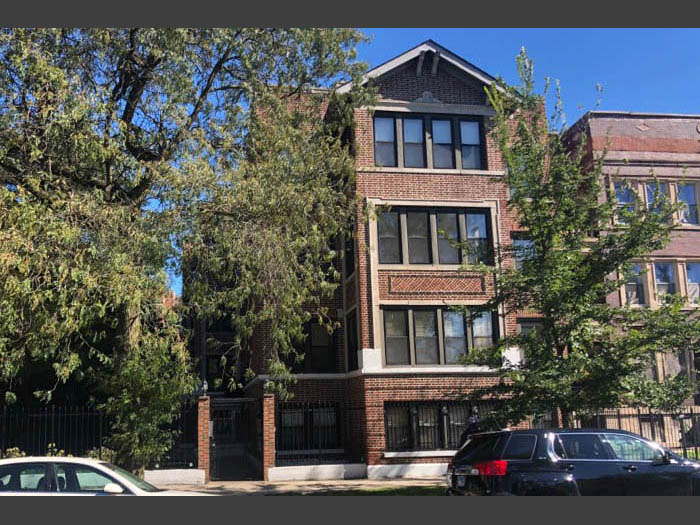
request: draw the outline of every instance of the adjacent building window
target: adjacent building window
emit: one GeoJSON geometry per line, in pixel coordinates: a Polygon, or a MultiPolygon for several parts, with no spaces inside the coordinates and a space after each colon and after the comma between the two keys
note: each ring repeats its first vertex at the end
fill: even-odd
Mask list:
{"type": "Polygon", "coordinates": [[[394,117],[374,117],[374,142],[375,166],[393,167],[397,167],[396,156],[395,121],[394,117]]]}
{"type": "Polygon", "coordinates": [[[348,277],[354,273],[355,269],[355,260],[354,239],[352,233],[348,233],[345,238],[344,254],[345,262],[345,276],[348,277]]]}
{"type": "Polygon", "coordinates": [[[652,182],[646,184],[647,206],[649,210],[655,213],[662,213],[661,199],[668,198],[668,184],[664,182],[658,184],[659,202],[655,202],[655,197],[657,184],[652,182]]]}
{"type": "Polygon", "coordinates": [[[382,212],[378,219],[379,255],[379,263],[401,263],[402,258],[401,245],[401,230],[399,213],[395,212],[382,212]]]}
{"type": "Polygon", "coordinates": [[[465,259],[471,264],[493,264],[492,233],[490,215],[487,209],[452,210],[408,208],[392,208],[392,212],[382,212],[378,220],[379,259],[380,264],[459,264],[465,259]],[[466,257],[462,255],[460,245],[466,239],[466,257]],[[402,254],[402,245],[407,248],[407,255],[402,254]],[[436,243],[432,243],[434,238],[438,239],[436,243]]]}
{"type": "Polygon", "coordinates": [[[517,323],[518,325],[519,333],[523,335],[527,335],[533,333],[539,332],[542,328],[542,321],[535,319],[518,319],[517,323]]]}
{"type": "Polygon", "coordinates": [[[481,141],[479,123],[475,121],[460,121],[461,153],[462,169],[481,169],[481,141]]]}
{"type": "Polygon", "coordinates": [[[617,211],[617,222],[624,224],[625,220],[623,216],[624,210],[629,213],[633,213],[635,210],[635,194],[629,183],[620,181],[614,183],[615,195],[617,211]]]}
{"type": "Polygon", "coordinates": [[[403,143],[404,167],[422,168],[426,166],[425,151],[425,143],[424,124],[422,118],[403,118],[403,143]]]}
{"type": "MultiPolygon", "coordinates": [[[[336,362],[335,355],[335,339],[334,334],[330,334],[325,326],[321,325],[314,321],[306,324],[304,328],[306,336],[305,340],[297,346],[296,352],[304,355],[302,362],[295,361],[287,364],[291,366],[294,373],[326,373],[335,372],[335,366],[336,362]]],[[[289,355],[289,360],[296,356],[289,355]]]]}
{"type": "Polygon", "coordinates": [[[497,338],[498,333],[496,321],[497,317],[490,312],[483,312],[470,324],[462,313],[448,308],[412,307],[388,307],[383,310],[385,349],[385,360],[387,365],[408,365],[459,364],[469,348],[483,348],[493,345],[497,338]]]}
{"type": "Polygon", "coordinates": [[[681,204],[682,202],[681,217],[681,222],[684,224],[698,225],[699,223],[697,201],[697,189],[695,183],[678,184],[678,199],[681,204]]]}
{"type": "Polygon", "coordinates": [[[625,284],[625,299],[627,305],[645,305],[646,301],[644,291],[644,278],[641,272],[641,268],[639,264],[634,264],[631,269],[631,272],[627,278],[625,284]]]}
{"type": "Polygon", "coordinates": [[[534,244],[532,240],[521,237],[515,237],[513,240],[513,245],[515,264],[516,269],[521,269],[525,260],[532,258],[534,244]]]}
{"type": "Polygon", "coordinates": [[[673,263],[667,262],[654,262],[654,274],[656,285],[656,295],[658,300],[662,300],[662,296],[676,293],[675,284],[675,272],[673,263]]]}
{"type": "Polygon", "coordinates": [[[408,252],[409,264],[431,264],[432,247],[430,233],[431,228],[429,214],[426,212],[406,212],[406,225],[408,240],[408,252]]]}
{"type": "Polygon", "coordinates": [[[686,263],[687,281],[687,289],[689,301],[693,304],[700,304],[700,262],[694,262],[690,263],[686,263]]]}

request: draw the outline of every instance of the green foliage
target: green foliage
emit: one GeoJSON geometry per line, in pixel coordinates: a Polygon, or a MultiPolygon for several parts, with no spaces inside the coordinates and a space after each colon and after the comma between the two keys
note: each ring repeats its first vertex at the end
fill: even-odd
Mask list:
{"type": "Polygon", "coordinates": [[[577,129],[565,130],[559,95],[551,121],[544,114],[544,97],[534,93],[533,64],[522,51],[517,59],[522,85],[516,88],[502,84],[486,91],[495,111],[493,135],[501,148],[507,168],[506,181],[512,192],[509,204],[532,243],[520,270],[505,262],[515,254],[512,247],[505,246],[494,272],[499,285],[495,298],[478,310],[498,310],[502,312],[537,311],[541,314],[542,329],[527,335],[505,336],[494,348],[474,352],[468,360],[499,369],[500,380],[496,386],[478,390],[473,396],[508,397],[499,414],[506,420],[517,422],[533,414],[550,412],[558,406],[566,418],[574,411],[592,411],[628,404],[641,404],[655,408],[675,407],[691,392],[687,379],[678,378],[655,385],[644,375],[660,351],[679,353],[700,335],[699,326],[688,311],[681,310],[679,301],[669,303],[658,310],[612,307],[605,304],[606,296],[619,290],[631,268],[631,262],[667,245],[674,207],[657,192],[652,212],[645,209],[639,200],[635,212],[622,212],[623,226],[616,222],[616,203],[613,197],[604,203],[598,198],[605,194],[604,155],[594,158],[587,156],[586,136],[577,129]],[[519,366],[503,366],[503,350],[520,346],[525,361],[519,366]]]}
{"type": "MultiPolygon", "coordinates": [[[[344,230],[352,209],[348,193],[351,157],[338,138],[342,131],[303,111],[291,111],[284,102],[298,96],[316,107],[323,102],[308,88],[356,79],[366,68],[356,61],[355,45],[365,38],[354,29],[4,29],[0,31],[0,391],[9,404],[29,385],[30,371],[48,367],[52,372],[30,385],[37,398],[46,403],[68,382],[84,387],[116,421],[111,444],[121,461],[135,468],[161,456],[173,437],[164,429],[178,411],[182,397],[194,390],[193,376],[181,319],[191,315],[232,315],[243,349],[259,322],[271,321],[274,350],[286,351],[305,317],[300,306],[316,293],[331,290],[334,271],[320,271],[318,265],[335,257],[327,238],[344,230]],[[183,259],[185,278],[190,278],[184,311],[164,309],[162,299],[168,292],[165,268],[178,269],[183,259]]],[[[334,111],[347,117],[364,96],[357,89],[348,97],[334,97],[334,111]]],[[[249,366],[228,360],[242,371],[249,366]]]]}
{"type": "Polygon", "coordinates": [[[5,450],[4,452],[0,451],[0,459],[6,459],[22,457],[26,457],[26,453],[22,451],[17,447],[13,447],[5,450]]]}

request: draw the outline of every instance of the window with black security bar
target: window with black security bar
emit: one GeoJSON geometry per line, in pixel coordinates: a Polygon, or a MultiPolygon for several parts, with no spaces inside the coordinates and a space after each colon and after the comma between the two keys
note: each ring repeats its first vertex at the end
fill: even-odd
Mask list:
{"type": "Polygon", "coordinates": [[[460,439],[470,423],[469,418],[474,415],[488,413],[489,405],[485,403],[478,406],[465,402],[441,401],[427,401],[423,402],[386,402],[384,407],[385,419],[386,451],[398,451],[456,450],[460,445],[460,439]]]}

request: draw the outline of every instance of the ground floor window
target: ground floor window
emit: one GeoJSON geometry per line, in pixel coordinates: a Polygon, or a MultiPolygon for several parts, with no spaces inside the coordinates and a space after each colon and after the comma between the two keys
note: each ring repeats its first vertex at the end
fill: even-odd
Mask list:
{"type": "Polygon", "coordinates": [[[279,413],[276,449],[284,451],[291,451],[329,449],[334,449],[340,446],[338,423],[338,411],[336,405],[324,403],[282,403],[279,407],[279,413]]]}
{"type": "Polygon", "coordinates": [[[441,402],[389,402],[385,403],[385,417],[386,451],[454,450],[459,447],[461,436],[468,426],[470,416],[478,413],[482,414],[490,408],[486,405],[477,407],[470,403],[449,401],[441,402]]]}

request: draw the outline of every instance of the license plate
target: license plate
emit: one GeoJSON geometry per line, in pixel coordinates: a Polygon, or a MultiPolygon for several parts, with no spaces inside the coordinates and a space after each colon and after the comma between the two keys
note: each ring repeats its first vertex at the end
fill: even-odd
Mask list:
{"type": "Polygon", "coordinates": [[[457,486],[460,487],[464,487],[466,484],[466,476],[464,475],[458,475],[457,478],[457,486]]]}

